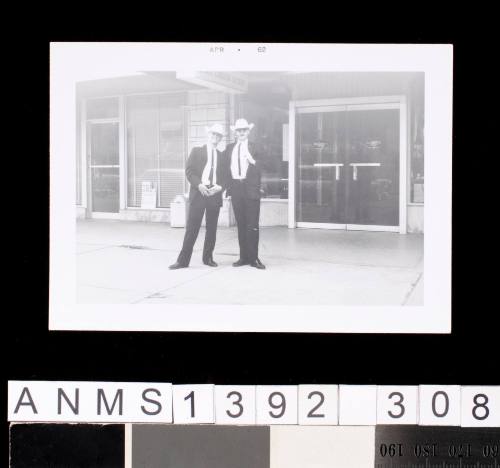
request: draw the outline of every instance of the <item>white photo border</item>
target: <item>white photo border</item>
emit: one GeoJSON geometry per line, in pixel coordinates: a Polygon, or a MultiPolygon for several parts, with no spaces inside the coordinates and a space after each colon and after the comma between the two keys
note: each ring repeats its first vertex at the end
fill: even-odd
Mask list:
{"type": "Polygon", "coordinates": [[[366,44],[146,43],[75,43],[53,42],[50,48],[50,223],[49,330],[248,332],[367,333],[451,333],[451,325],[452,92],[453,76],[453,46],[446,44],[411,45],[407,44],[366,44]],[[75,198],[76,106],[75,89],[78,81],[131,74],[139,70],[294,71],[425,72],[425,141],[424,162],[426,170],[424,224],[424,306],[328,306],[311,304],[307,306],[186,304],[77,304],[76,299],[76,239],[75,198]],[[211,46],[224,46],[225,52],[219,55],[208,53],[211,46]],[[256,48],[265,46],[266,53],[258,53],[256,48]]]}

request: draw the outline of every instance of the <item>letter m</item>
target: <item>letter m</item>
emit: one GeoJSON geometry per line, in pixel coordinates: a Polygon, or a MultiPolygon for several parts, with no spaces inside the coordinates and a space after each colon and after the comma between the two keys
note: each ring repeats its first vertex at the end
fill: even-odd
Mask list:
{"type": "Polygon", "coordinates": [[[105,394],[103,389],[99,388],[97,392],[97,411],[98,415],[102,415],[102,411],[101,407],[103,402],[106,411],[108,415],[112,414],[118,401],[118,414],[121,416],[123,413],[123,389],[118,389],[115,394],[111,407],[109,405],[105,394]]]}

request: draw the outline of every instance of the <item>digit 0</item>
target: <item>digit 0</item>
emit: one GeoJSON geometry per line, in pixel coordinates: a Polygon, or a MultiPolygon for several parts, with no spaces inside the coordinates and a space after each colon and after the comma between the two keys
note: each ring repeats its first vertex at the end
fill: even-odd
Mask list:
{"type": "Polygon", "coordinates": [[[432,402],[432,411],[435,417],[444,417],[448,414],[449,408],[449,398],[446,392],[442,391],[438,391],[433,395],[432,402]],[[440,413],[437,412],[436,407],[436,401],[438,396],[442,396],[444,399],[445,404],[444,406],[444,410],[440,413]]]}

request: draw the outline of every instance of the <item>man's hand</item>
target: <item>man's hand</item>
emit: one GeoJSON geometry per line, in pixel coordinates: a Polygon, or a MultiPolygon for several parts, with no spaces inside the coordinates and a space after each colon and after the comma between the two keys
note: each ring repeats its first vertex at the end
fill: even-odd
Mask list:
{"type": "Polygon", "coordinates": [[[246,156],[247,159],[250,164],[255,165],[256,161],[255,160],[250,153],[247,153],[246,156]]]}
{"type": "Polygon", "coordinates": [[[222,187],[220,185],[216,184],[215,183],[211,189],[209,189],[210,195],[210,196],[214,195],[219,192],[222,191],[222,187]]]}
{"type": "Polygon", "coordinates": [[[203,196],[210,196],[210,190],[202,183],[198,185],[198,189],[203,196]]]}

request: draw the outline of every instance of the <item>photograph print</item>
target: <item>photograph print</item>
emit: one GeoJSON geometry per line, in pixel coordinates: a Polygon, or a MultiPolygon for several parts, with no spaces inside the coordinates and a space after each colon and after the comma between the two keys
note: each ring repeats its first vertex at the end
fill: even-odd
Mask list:
{"type": "MultiPolygon", "coordinates": [[[[284,68],[187,70],[183,67],[146,69],[132,61],[123,70],[91,65],[92,73],[75,74],[66,80],[71,83],[73,134],[71,140],[74,156],[66,166],[75,170],[63,174],[53,159],[52,180],[61,178],[74,192],[72,219],[58,217],[57,223],[73,224],[73,307],[80,318],[61,328],[101,328],[92,323],[92,316],[123,311],[126,317],[147,311],[138,329],[204,330],[209,317],[195,323],[201,312],[214,313],[214,331],[281,331],[276,317],[288,316],[293,324],[289,331],[371,331],[366,324],[356,328],[358,318],[369,316],[371,322],[391,323],[388,315],[399,315],[397,329],[407,316],[410,331],[413,314],[429,309],[427,316],[432,319],[434,291],[427,291],[429,271],[441,259],[427,255],[434,231],[452,227],[446,212],[432,216],[451,185],[451,154],[435,152],[433,138],[438,127],[429,129],[429,89],[439,76],[433,69],[402,70],[314,69],[284,68]],[[441,170],[443,197],[425,179],[435,180],[441,170]],[[441,166],[432,163],[428,153],[441,158],[441,166]],[[297,324],[308,317],[312,320],[302,328],[297,324]],[[86,324],[84,311],[92,311],[86,324]]],[[[53,44],[54,58],[72,48],[71,44],[53,44]]],[[[450,310],[444,310],[437,329],[449,326],[450,310]]],[[[210,54],[209,46],[200,49],[184,44],[194,54],[210,54]]],[[[91,44],[90,48],[107,52],[106,44],[91,44]]],[[[51,129],[53,142],[58,133],[53,119],[51,129]]],[[[450,281],[445,274],[442,294],[450,281]]],[[[451,118],[442,122],[444,129],[451,125],[451,118]]],[[[359,58],[367,55],[358,45],[359,58]]],[[[51,296],[58,299],[53,282],[51,296]]],[[[127,49],[127,43],[114,46],[127,49]]],[[[162,44],[173,51],[174,45],[162,44]]]]}

